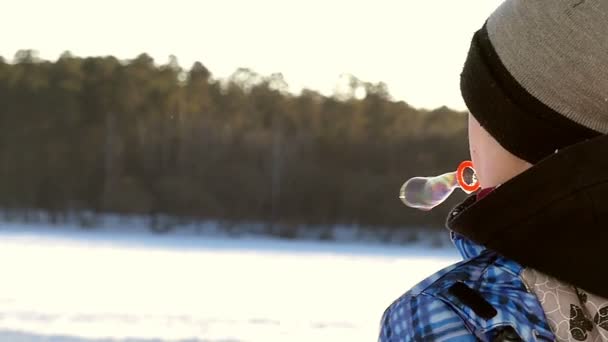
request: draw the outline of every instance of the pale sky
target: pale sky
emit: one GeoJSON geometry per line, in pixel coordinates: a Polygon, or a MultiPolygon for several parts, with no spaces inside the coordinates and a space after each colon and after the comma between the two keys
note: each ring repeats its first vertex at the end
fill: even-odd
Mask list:
{"type": "Polygon", "coordinates": [[[171,54],[176,55],[181,65],[188,68],[198,59],[218,78],[227,77],[239,67],[247,67],[264,75],[279,72],[284,75],[292,91],[297,92],[304,87],[331,94],[341,74],[349,73],[365,81],[387,83],[393,97],[417,107],[433,108],[444,105],[459,109],[465,108],[459,94],[459,76],[472,35],[502,0],[245,0],[52,0],[0,0],[0,54],[10,60],[18,49],[33,49],[39,51],[42,58],[55,60],[66,49],[79,56],[112,55],[122,59],[133,58],[143,51],[150,54],[157,63],[165,63],[171,54]]]}

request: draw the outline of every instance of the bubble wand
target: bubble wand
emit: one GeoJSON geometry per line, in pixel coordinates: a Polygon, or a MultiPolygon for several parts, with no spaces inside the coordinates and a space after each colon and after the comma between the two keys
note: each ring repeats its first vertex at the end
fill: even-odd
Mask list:
{"type": "Polygon", "coordinates": [[[401,188],[399,197],[403,202],[407,206],[427,211],[432,209],[446,200],[453,192],[458,187],[468,194],[475,192],[481,187],[478,181],[471,161],[464,161],[459,166],[457,171],[443,174],[435,177],[414,177],[405,182],[401,188]]]}

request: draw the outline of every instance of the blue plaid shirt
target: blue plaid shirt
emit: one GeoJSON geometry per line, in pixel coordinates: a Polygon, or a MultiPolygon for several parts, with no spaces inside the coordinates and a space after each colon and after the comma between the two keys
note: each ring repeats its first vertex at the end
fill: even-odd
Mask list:
{"type": "Polygon", "coordinates": [[[523,267],[514,261],[505,258],[452,232],[452,239],[464,260],[438,272],[420,283],[394,302],[385,312],[382,319],[379,342],[437,341],[492,341],[504,328],[511,327],[525,341],[554,341],[555,337],[548,326],[544,312],[536,296],[528,291],[520,277],[523,267]],[[458,282],[463,283],[478,293],[497,310],[497,314],[488,319],[478,316],[473,309],[462,303],[449,289],[458,282]]]}

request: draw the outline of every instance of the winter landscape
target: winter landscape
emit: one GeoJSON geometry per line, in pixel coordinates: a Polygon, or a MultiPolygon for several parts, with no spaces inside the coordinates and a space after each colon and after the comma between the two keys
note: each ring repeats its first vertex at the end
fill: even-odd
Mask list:
{"type": "Polygon", "coordinates": [[[460,258],[443,228],[448,212],[466,196],[458,189],[448,201],[429,212],[404,207],[398,190],[409,178],[443,175],[470,158],[468,142],[468,113],[460,92],[460,76],[472,35],[502,0],[442,1],[192,1],[54,1],[7,1],[0,29],[4,33],[0,54],[0,342],[283,342],[376,341],[383,310],[414,284],[460,258]]]}
{"type": "Polygon", "coordinates": [[[276,341],[374,341],[377,337],[380,318],[385,307],[411,286],[436,270],[457,260],[456,251],[451,247],[431,248],[424,240],[410,246],[384,245],[379,243],[290,241],[259,237],[232,238],[185,229],[162,235],[151,233],[143,228],[117,234],[118,227],[107,226],[90,231],[68,226],[50,227],[40,224],[2,223],[0,227],[0,266],[3,275],[0,284],[0,341],[198,341],[231,342],[276,341]]]}

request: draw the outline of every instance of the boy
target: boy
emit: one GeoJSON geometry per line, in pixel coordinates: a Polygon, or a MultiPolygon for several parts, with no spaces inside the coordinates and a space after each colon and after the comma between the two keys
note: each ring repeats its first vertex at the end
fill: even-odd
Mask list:
{"type": "Polygon", "coordinates": [[[452,238],[465,260],[428,278],[393,303],[383,315],[380,341],[608,341],[608,276],[604,267],[608,253],[608,132],[608,0],[506,0],[475,35],[461,77],[461,90],[469,111],[469,140],[471,156],[483,190],[467,199],[450,213],[447,222],[452,238]]]}

